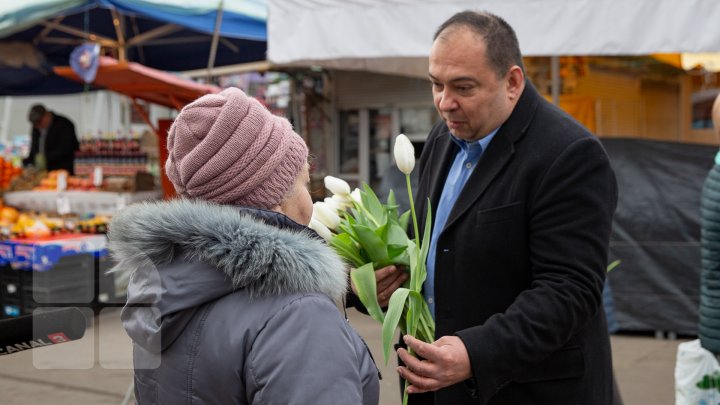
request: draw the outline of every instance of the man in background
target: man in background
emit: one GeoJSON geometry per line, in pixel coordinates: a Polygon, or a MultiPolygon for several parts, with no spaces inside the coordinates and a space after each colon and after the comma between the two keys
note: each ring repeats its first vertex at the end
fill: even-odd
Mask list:
{"type": "Polygon", "coordinates": [[[32,125],[30,154],[23,162],[23,166],[33,166],[40,170],[55,170],[64,169],[73,175],[75,151],[80,148],[75,131],[74,124],[67,118],[48,110],[42,104],[36,104],[31,107],[28,118],[32,125]]]}

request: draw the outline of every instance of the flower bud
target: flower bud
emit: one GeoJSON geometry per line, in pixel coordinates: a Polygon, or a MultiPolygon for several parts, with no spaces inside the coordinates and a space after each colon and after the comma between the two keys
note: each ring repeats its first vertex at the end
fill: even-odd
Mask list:
{"type": "Polygon", "coordinates": [[[340,218],[337,214],[337,211],[327,205],[323,201],[314,203],[313,217],[318,221],[330,229],[336,229],[340,223],[340,218]]]}
{"type": "Polygon", "coordinates": [[[361,205],[362,205],[361,191],[359,188],[355,188],[350,195],[350,197],[356,204],[361,205]]]}
{"type": "Polygon", "coordinates": [[[333,237],[333,234],[328,228],[315,218],[311,218],[310,224],[308,226],[309,228],[314,230],[319,236],[328,241],[333,237]]]}
{"type": "Polygon", "coordinates": [[[400,134],[395,138],[394,155],[396,164],[400,171],[407,175],[411,173],[414,167],[415,163],[414,149],[410,140],[404,134],[400,134]]]}
{"type": "Polygon", "coordinates": [[[336,211],[340,212],[345,210],[345,208],[340,202],[336,200],[331,197],[327,197],[324,199],[324,203],[330,208],[336,211]]]}
{"type": "Polygon", "coordinates": [[[336,194],[332,196],[332,200],[333,200],[340,206],[342,210],[344,210],[352,206],[352,201],[349,194],[344,195],[336,194]]]}
{"type": "Polygon", "coordinates": [[[325,176],[324,181],[325,187],[331,192],[336,195],[349,195],[351,190],[349,184],[343,180],[339,178],[331,176],[325,176]]]}

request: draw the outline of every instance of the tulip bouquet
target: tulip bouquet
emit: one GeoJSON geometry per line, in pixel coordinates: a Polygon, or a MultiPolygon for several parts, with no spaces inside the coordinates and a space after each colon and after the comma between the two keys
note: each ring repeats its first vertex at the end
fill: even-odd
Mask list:
{"type": "Polygon", "coordinates": [[[405,174],[411,209],[400,215],[392,190],[384,205],[367,184],[351,192],[348,184],[343,180],[330,176],[325,177],[325,187],[334,194],[323,201],[315,203],[310,227],[327,240],[339,255],[355,268],[351,274],[358,296],[372,318],[382,323],[382,334],[384,354],[387,364],[395,330],[399,326],[402,333],[410,335],[429,343],[434,341],[434,321],[421,292],[422,285],[426,277],[426,260],[429,248],[431,225],[431,210],[427,211],[424,233],[421,240],[419,236],[418,224],[413,201],[410,176],[415,164],[414,150],[409,139],[401,134],[395,140],[394,155],[397,166],[405,174]],[[377,289],[374,271],[391,264],[406,266],[410,274],[408,281],[391,296],[386,313],[377,302],[377,289]],[[413,222],[414,238],[408,238],[407,231],[410,218],[413,222]]]}

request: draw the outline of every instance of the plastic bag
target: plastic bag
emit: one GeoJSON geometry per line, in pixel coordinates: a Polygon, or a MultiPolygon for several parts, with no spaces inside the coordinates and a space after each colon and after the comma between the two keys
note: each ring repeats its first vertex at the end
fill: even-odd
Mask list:
{"type": "Polygon", "coordinates": [[[720,405],[720,364],[713,353],[703,348],[699,339],[679,344],[675,372],[675,381],[676,405],[720,405]]]}

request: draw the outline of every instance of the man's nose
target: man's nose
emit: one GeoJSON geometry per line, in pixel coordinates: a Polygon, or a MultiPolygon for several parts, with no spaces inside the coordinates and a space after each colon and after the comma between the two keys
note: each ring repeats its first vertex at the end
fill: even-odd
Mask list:
{"type": "Polygon", "coordinates": [[[451,111],[457,108],[457,103],[453,95],[449,91],[445,90],[438,94],[439,99],[438,108],[442,111],[451,111]]]}

